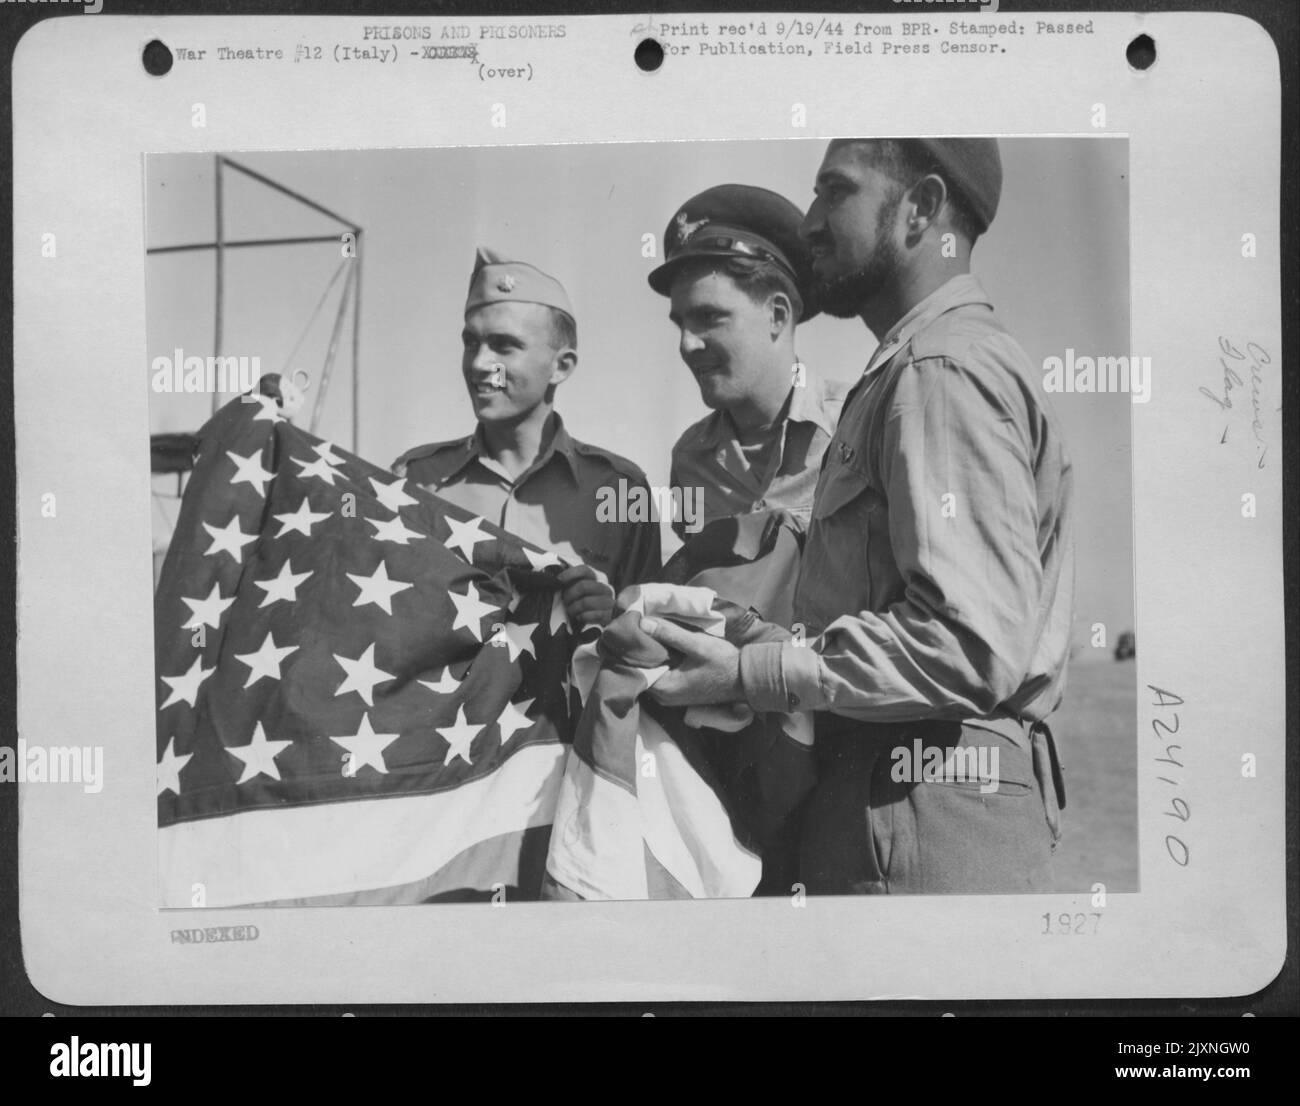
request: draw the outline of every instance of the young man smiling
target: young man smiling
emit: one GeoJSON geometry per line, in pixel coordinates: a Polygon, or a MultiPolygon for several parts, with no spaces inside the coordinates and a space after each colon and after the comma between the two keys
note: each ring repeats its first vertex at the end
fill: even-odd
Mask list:
{"type": "Polygon", "coordinates": [[[576,326],[567,293],[559,282],[531,265],[503,259],[480,248],[472,276],[462,334],[462,375],[479,425],[469,437],[417,447],[399,457],[393,471],[538,546],[555,551],[572,564],[560,575],[566,612],[576,625],[605,625],[610,619],[616,590],[651,578],[660,568],[660,542],[657,522],[600,521],[596,508],[601,488],[618,487],[619,481],[649,489],[641,470],[620,456],[571,438],[554,408],[556,390],[575,370],[578,362],[576,326]]]}
{"type": "Polygon", "coordinates": [[[702,522],[783,507],[806,528],[820,461],[836,425],[845,385],[825,379],[799,362],[795,350],[795,326],[818,313],[811,294],[811,254],[799,234],[802,213],[789,201],[768,189],[727,183],[707,190],[684,203],[669,224],[664,236],[666,261],[648,277],[651,288],[670,299],[670,320],[679,332],[679,354],[696,379],[702,400],[714,412],[685,430],[672,450],[671,486],[702,490],[702,522]]]}

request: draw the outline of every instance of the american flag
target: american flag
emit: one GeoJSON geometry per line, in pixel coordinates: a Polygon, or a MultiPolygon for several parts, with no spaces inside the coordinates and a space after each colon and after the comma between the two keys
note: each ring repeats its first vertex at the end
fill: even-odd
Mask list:
{"type": "Polygon", "coordinates": [[[744,897],[754,893],[788,893],[795,813],[816,779],[811,715],[806,712],[754,714],[746,707],[668,708],[642,694],[668,669],[670,654],[642,633],[640,614],[669,619],[688,629],[724,636],[735,644],[789,638],[789,633],[758,616],[783,617],[787,622],[800,549],[795,521],[782,511],[714,521],[688,540],[663,570],[661,581],[628,589],[619,598],[622,609],[597,643],[583,643],[573,655],[575,693],[584,701],[556,808],[547,866],[550,883],[571,899],[616,899],[744,897]]]}
{"type": "Polygon", "coordinates": [[[157,774],[162,904],[175,907],[284,903],[403,903],[445,898],[537,896],[552,815],[570,733],[567,672],[574,642],[553,580],[561,560],[298,428],[284,418],[263,388],[228,404],[206,425],[156,592],[157,774]]]}

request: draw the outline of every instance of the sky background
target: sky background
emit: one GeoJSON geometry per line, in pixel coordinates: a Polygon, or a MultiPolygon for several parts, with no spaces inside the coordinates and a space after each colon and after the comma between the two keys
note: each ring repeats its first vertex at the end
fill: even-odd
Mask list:
{"type": "MultiPolygon", "coordinates": [[[[566,285],[578,317],[579,369],[558,391],[557,407],[574,436],[633,459],[654,485],[667,484],[670,447],[685,426],[708,412],[679,356],[666,300],[649,289],[645,276],[662,258],[642,256],[642,235],[653,234],[657,254],[665,225],[685,199],[716,184],[733,182],[767,186],[806,208],[825,143],[819,140],[230,153],[231,157],[364,227],[360,354],[359,455],[384,466],[413,445],[467,435],[475,423],[459,370],[463,302],[477,245],[538,265],[566,285]]],[[[1129,354],[1128,150],[1122,138],[1002,138],[1004,184],[997,219],[975,248],[972,265],[1001,317],[1037,367],[1049,356],[1129,354]]],[[[1110,643],[1132,624],[1131,400],[1125,394],[1053,395],[1075,471],[1077,551],[1076,642],[1086,643],[1092,622],[1105,622],[1110,643]]],[[[342,261],[340,245],[319,244],[226,251],[223,354],[259,358],[262,373],[301,367],[313,377],[299,425],[308,426],[344,278],[330,283],[342,261]]],[[[140,368],[144,388],[156,356],[213,354],[215,290],[214,253],[152,254],[147,265],[148,363],[140,368]]],[[[155,247],[215,239],[215,169],[212,155],[170,154],[146,158],[146,246],[155,247]]],[[[338,224],[238,173],[225,171],[224,217],[227,240],[341,233],[338,224]]],[[[819,316],[797,330],[796,353],[816,372],[851,381],[864,369],[876,342],[861,322],[819,316]]],[[[351,450],[352,339],[345,330],[317,433],[351,450]]],[[[211,396],[151,394],[151,433],[197,430],[210,414],[211,396]]],[[[175,492],[175,478],[154,477],[155,492],[175,492]]],[[[665,525],[665,555],[678,545],[665,525]]]]}

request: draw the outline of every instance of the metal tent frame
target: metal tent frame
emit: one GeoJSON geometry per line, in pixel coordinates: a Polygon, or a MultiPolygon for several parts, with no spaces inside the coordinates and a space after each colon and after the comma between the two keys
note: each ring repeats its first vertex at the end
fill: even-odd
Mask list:
{"type": "MultiPolygon", "coordinates": [[[[275,238],[228,240],[225,235],[225,169],[235,171],[335,221],[352,234],[354,250],[333,327],[312,415],[311,428],[315,432],[321,415],[349,302],[352,308],[351,347],[353,365],[351,395],[351,451],[358,452],[360,362],[359,357],[359,325],[361,305],[362,227],[298,192],[221,154],[215,154],[215,239],[210,241],[147,248],[147,255],[211,250],[215,252],[214,356],[220,357],[223,343],[225,296],[225,252],[232,249],[328,244],[340,246],[340,234],[275,238]]],[[[213,413],[218,409],[218,398],[213,393],[213,413]]]]}

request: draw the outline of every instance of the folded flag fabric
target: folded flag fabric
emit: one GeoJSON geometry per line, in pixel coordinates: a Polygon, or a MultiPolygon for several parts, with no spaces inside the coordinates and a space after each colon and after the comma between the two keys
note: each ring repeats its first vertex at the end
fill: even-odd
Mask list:
{"type": "MultiPolygon", "coordinates": [[[[764,875],[763,850],[780,844],[789,819],[814,782],[811,716],[804,713],[754,715],[742,706],[681,710],[660,707],[644,694],[667,670],[671,657],[637,629],[640,613],[662,617],[699,632],[723,635],[736,644],[789,634],[759,621],[755,611],[719,596],[712,587],[659,583],[626,590],[619,598],[624,612],[607,627],[598,646],[581,646],[573,658],[576,690],[584,701],[555,814],[546,871],[557,898],[610,899],[733,897],[753,895],[764,875]]],[[[798,544],[780,520],[758,519],[721,540],[706,527],[695,552],[664,571],[675,579],[706,578],[738,595],[756,588],[779,605],[793,583],[798,544]]]]}
{"type": "MultiPolygon", "coordinates": [[[[665,663],[648,668],[623,660],[599,661],[596,645],[585,645],[574,658],[575,682],[586,703],[561,788],[548,860],[548,875],[558,884],[582,899],[627,899],[749,896],[761,876],[761,858],[736,838],[727,811],[711,785],[649,709],[642,709],[637,698],[669,669],[665,663]]],[[[711,590],[646,584],[631,590],[630,613],[671,617],[707,633],[722,634],[725,619],[712,611],[714,596],[711,590]]]]}
{"type": "Polygon", "coordinates": [[[259,390],[227,404],[200,432],[198,453],[156,591],[157,759],[161,902],[168,907],[301,903],[402,903],[466,897],[537,898],[546,848],[570,733],[567,675],[574,643],[554,581],[561,560],[290,424],[277,410],[275,378],[264,378],[259,390]]]}

